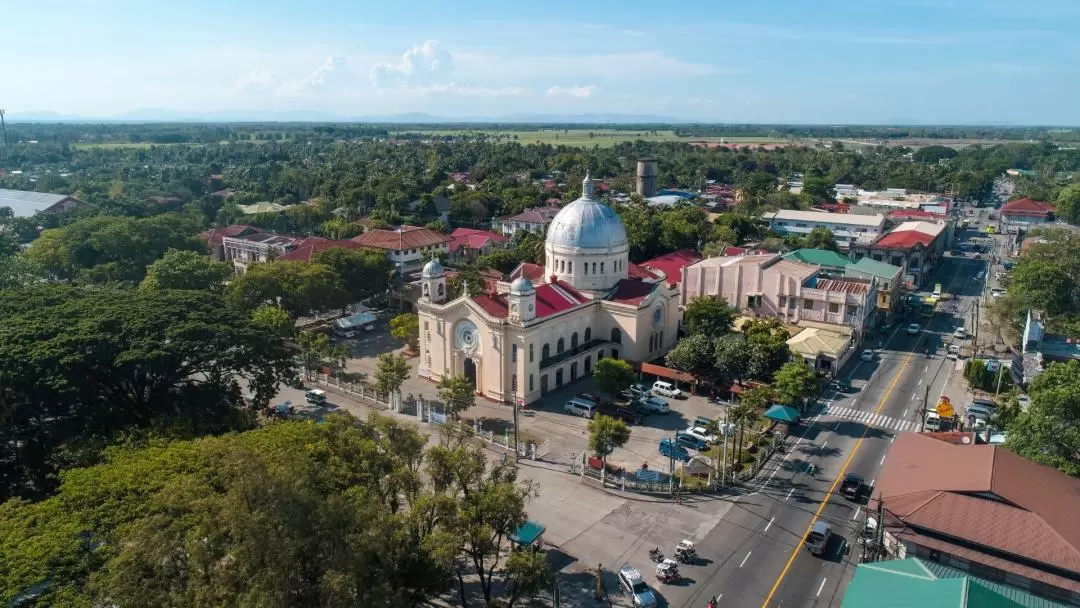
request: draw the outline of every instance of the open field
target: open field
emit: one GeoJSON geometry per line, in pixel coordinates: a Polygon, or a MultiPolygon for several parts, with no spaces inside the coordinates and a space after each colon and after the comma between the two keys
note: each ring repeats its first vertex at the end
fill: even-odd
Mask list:
{"type": "Polygon", "coordinates": [[[654,142],[709,143],[718,144],[722,141],[732,144],[752,144],[787,143],[776,138],[762,137],[682,137],[669,130],[658,130],[570,129],[510,130],[443,130],[417,130],[401,131],[397,133],[421,134],[437,136],[482,135],[505,142],[516,142],[529,145],[534,143],[583,147],[610,147],[617,144],[639,140],[654,142]]]}
{"type": "Polygon", "coordinates": [[[113,142],[91,143],[84,142],[71,144],[73,148],[78,149],[146,149],[155,146],[159,146],[180,145],[178,144],[159,144],[147,143],[113,142]]]}

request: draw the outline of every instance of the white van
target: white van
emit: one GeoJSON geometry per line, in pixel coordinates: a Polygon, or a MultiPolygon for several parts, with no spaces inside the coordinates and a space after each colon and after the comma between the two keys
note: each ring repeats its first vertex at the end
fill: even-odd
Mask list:
{"type": "Polygon", "coordinates": [[[926,418],[924,427],[926,431],[937,432],[941,430],[941,419],[939,414],[935,411],[928,411],[926,414],[926,418]]]}
{"type": "Polygon", "coordinates": [[[589,401],[579,398],[574,398],[564,404],[564,411],[569,414],[585,417],[590,419],[594,417],[596,405],[589,401]]]}
{"type": "Polygon", "coordinates": [[[683,392],[672,384],[665,381],[656,381],[652,386],[652,392],[655,394],[671,398],[680,398],[683,396],[683,392]]]}

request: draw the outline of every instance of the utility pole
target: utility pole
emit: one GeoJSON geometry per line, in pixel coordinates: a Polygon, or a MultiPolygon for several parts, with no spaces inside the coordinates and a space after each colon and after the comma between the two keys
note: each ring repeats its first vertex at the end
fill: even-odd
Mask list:
{"type": "Polygon", "coordinates": [[[996,399],[1000,392],[1001,383],[1005,366],[998,361],[999,368],[998,377],[997,376],[995,395],[996,399]]]}
{"type": "Polygon", "coordinates": [[[519,409],[523,407],[524,401],[522,398],[518,398],[515,394],[513,408],[514,440],[514,459],[515,463],[519,463],[520,454],[519,431],[519,409]]]}
{"type": "Polygon", "coordinates": [[[722,477],[722,485],[726,484],[726,474],[728,467],[728,449],[729,439],[727,435],[729,433],[728,420],[728,408],[725,406],[724,417],[724,427],[722,435],[724,442],[723,462],[722,477]]]}
{"type": "Polygon", "coordinates": [[[975,302],[975,316],[974,333],[973,354],[973,358],[977,357],[979,353],[979,337],[980,315],[980,310],[981,298],[975,302]]]}
{"type": "Polygon", "coordinates": [[[883,560],[885,556],[884,537],[884,510],[882,498],[879,496],[877,515],[877,528],[878,546],[876,552],[879,560],[883,560]]]}
{"type": "Polygon", "coordinates": [[[677,437],[677,434],[671,438],[671,450],[669,456],[669,493],[674,495],[675,491],[675,480],[674,476],[675,468],[675,450],[679,447],[676,441],[677,437]]]}
{"type": "Polygon", "coordinates": [[[920,433],[925,432],[925,423],[927,415],[928,409],[928,403],[930,387],[930,384],[927,384],[924,393],[923,406],[922,411],[920,415],[920,433]]]}

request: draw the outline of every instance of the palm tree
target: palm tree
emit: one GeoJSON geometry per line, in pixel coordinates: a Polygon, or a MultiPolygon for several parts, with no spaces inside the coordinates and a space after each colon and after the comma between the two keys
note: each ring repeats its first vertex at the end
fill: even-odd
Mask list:
{"type": "Polygon", "coordinates": [[[738,431],[738,444],[735,457],[735,462],[740,462],[744,434],[745,430],[753,424],[758,419],[758,411],[756,406],[752,402],[741,399],[739,403],[730,408],[728,415],[728,420],[735,425],[738,431]]]}

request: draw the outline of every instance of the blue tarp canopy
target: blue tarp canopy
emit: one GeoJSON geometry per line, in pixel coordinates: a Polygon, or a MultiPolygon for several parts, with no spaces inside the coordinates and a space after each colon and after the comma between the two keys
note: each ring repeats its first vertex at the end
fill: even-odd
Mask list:
{"type": "Polygon", "coordinates": [[[800,417],[799,411],[792,407],[778,404],[771,407],[764,414],[765,417],[775,421],[791,424],[795,424],[799,421],[800,417]]]}
{"type": "Polygon", "coordinates": [[[335,320],[333,325],[337,329],[345,331],[361,327],[376,322],[376,316],[370,312],[361,312],[350,316],[335,320]]]}
{"type": "Polygon", "coordinates": [[[528,519],[520,528],[509,536],[510,540],[515,543],[524,546],[529,546],[535,543],[542,535],[546,531],[546,527],[538,523],[528,519]]]}

